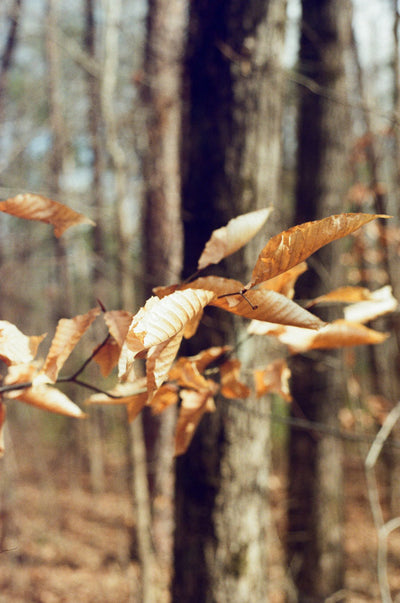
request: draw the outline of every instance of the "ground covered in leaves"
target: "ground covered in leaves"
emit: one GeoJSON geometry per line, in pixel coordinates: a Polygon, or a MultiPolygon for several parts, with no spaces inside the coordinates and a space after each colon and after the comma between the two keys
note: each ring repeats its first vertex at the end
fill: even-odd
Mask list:
{"type": "MultiPolygon", "coordinates": [[[[77,459],[74,451],[62,452],[54,445],[43,447],[39,451],[21,439],[21,445],[10,450],[6,468],[3,460],[2,475],[0,581],[0,603],[106,603],[110,602],[129,603],[137,601],[140,573],[137,562],[130,560],[131,535],[134,528],[134,519],[128,487],[127,469],[121,456],[111,454],[107,455],[107,466],[104,492],[93,494],[90,487],[88,463],[77,459]]],[[[346,468],[346,538],[344,544],[347,555],[346,589],[331,601],[372,602],[381,601],[376,568],[376,548],[377,540],[366,495],[366,487],[362,461],[356,456],[348,456],[346,468]]],[[[284,602],[284,592],[288,585],[287,573],[282,564],[282,534],[284,530],[285,489],[283,475],[276,471],[271,478],[271,488],[274,511],[274,547],[271,551],[271,603],[284,602]]],[[[388,562],[389,576],[393,600],[400,600],[400,529],[389,537],[388,562]]]]}

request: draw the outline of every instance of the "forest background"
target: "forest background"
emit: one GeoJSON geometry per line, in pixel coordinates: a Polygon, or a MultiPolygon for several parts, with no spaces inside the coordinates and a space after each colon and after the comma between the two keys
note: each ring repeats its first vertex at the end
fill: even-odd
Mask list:
{"type": "MultiPolygon", "coordinates": [[[[156,286],[173,284],[195,273],[197,261],[212,231],[240,214],[272,205],[275,209],[254,244],[223,262],[222,274],[246,282],[258,253],[271,236],[296,224],[344,212],[390,213],[391,221],[377,221],[309,259],[309,269],[297,282],[295,296],[303,304],[341,285],[361,286],[375,292],[388,285],[399,300],[399,181],[399,11],[396,0],[353,1],[209,0],[115,0],[7,0],[0,5],[0,199],[34,191],[63,203],[93,219],[97,226],[73,228],[57,240],[46,226],[2,215],[0,222],[1,317],[28,334],[53,333],[60,318],[84,314],[99,301],[104,309],[137,311],[156,286]]],[[[129,424],[125,405],[84,405],[89,392],[68,383],[62,389],[89,414],[83,421],[53,415],[23,404],[7,403],[4,456],[1,461],[0,601],[57,601],[390,601],[400,597],[399,479],[399,326],[397,310],[368,325],[391,335],[380,345],[309,351],[292,356],[277,338],[248,336],[242,323],[210,312],[198,337],[186,343],[181,354],[196,354],[207,347],[230,344],[239,358],[242,378],[251,386],[253,370],[286,359],[293,397],[279,393],[216,400],[216,412],[205,415],[186,454],[175,460],[173,444],[176,410],[173,406],[157,417],[146,411],[129,424]]],[[[101,329],[85,336],[66,368],[73,375],[103,337],[101,329]]],[[[328,321],[343,315],[343,302],[312,310],[328,321]]],[[[85,379],[106,390],[113,383],[90,364],[85,379]]]]}

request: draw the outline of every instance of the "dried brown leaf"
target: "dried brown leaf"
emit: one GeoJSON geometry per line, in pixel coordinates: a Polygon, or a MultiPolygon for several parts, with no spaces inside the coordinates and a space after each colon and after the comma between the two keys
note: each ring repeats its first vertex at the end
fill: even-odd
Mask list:
{"type": "Polygon", "coordinates": [[[176,385],[170,383],[166,383],[160,387],[154,396],[151,402],[151,409],[153,414],[156,415],[161,413],[167,408],[178,403],[179,399],[179,391],[176,385]]]}
{"type": "Polygon", "coordinates": [[[260,284],[261,287],[277,292],[291,299],[294,297],[294,290],[295,284],[300,275],[304,273],[308,268],[306,261],[301,263],[280,274],[275,277],[260,284]]]}
{"type": "Polygon", "coordinates": [[[227,225],[214,231],[210,239],[207,243],[198,262],[198,270],[204,269],[211,264],[216,264],[226,257],[234,253],[249,242],[262,227],[272,211],[271,207],[241,215],[229,221],[227,225]]]}
{"type": "Polygon", "coordinates": [[[222,277],[211,276],[198,278],[189,284],[192,289],[207,289],[215,293],[215,297],[209,304],[245,318],[298,326],[311,329],[318,329],[324,324],[319,318],[306,310],[285,296],[272,290],[264,288],[248,290],[244,295],[239,294],[244,286],[238,281],[222,277]]]}
{"type": "Polygon", "coordinates": [[[120,354],[121,348],[113,337],[110,336],[105,344],[98,350],[94,356],[94,360],[99,366],[103,377],[107,377],[111,372],[117,365],[120,354]]]}
{"type": "Polygon", "coordinates": [[[174,361],[181,343],[183,334],[179,332],[177,335],[155,346],[152,346],[149,351],[147,356],[146,367],[147,387],[150,401],[155,392],[162,384],[168,375],[170,369],[174,361]]]}
{"type": "Polygon", "coordinates": [[[320,296],[310,301],[306,306],[309,307],[322,303],[351,303],[368,300],[371,298],[371,294],[370,290],[364,287],[356,286],[345,286],[336,289],[326,294],[320,296]]]}
{"type": "Polygon", "coordinates": [[[193,290],[189,288],[184,291],[177,291],[163,298],[151,297],[134,317],[122,348],[119,364],[119,375],[123,378],[127,375],[135,358],[152,348],[169,340],[183,332],[187,324],[197,316],[203,312],[203,308],[213,299],[214,293],[203,290],[193,290]]]}
{"type": "Polygon", "coordinates": [[[4,212],[17,217],[35,221],[39,221],[53,225],[55,236],[60,237],[69,227],[81,224],[96,225],[93,221],[81,214],[62,204],[40,195],[28,193],[29,194],[20,194],[15,197],[0,202],[0,211],[4,212]]]}
{"type": "Polygon", "coordinates": [[[278,338],[284,344],[288,346],[289,350],[292,354],[308,351],[314,349],[323,349],[349,347],[361,345],[368,345],[379,344],[386,340],[389,334],[385,333],[381,333],[368,328],[361,324],[355,323],[340,319],[326,325],[318,331],[313,331],[291,326],[276,325],[271,323],[256,321],[252,321],[249,326],[248,333],[259,335],[270,335],[278,338]]]}
{"type": "Polygon", "coordinates": [[[76,418],[83,418],[85,415],[78,406],[74,403],[62,392],[54,387],[43,384],[37,386],[13,392],[12,398],[44,410],[76,418]]]}
{"type": "Polygon", "coordinates": [[[56,381],[59,373],[65,362],[83,335],[101,312],[100,308],[97,307],[92,309],[84,315],[79,315],[71,319],[61,319],[58,323],[52,343],[41,372],[45,374],[52,383],[56,381]]]}
{"type": "Polygon", "coordinates": [[[127,311],[123,310],[115,310],[113,311],[108,311],[103,314],[105,322],[108,328],[110,335],[113,337],[120,347],[122,347],[129,329],[131,323],[133,318],[133,314],[127,311]]]}
{"type": "Polygon", "coordinates": [[[260,253],[254,268],[251,281],[246,285],[246,289],[253,287],[257,284],[275,277],[303,261],[322,247],[329,243],[351,234],[362,226],[375,219],[389,217],[376,214],[349,213],[330,216],[326,218],[295,226],[273,237],[267,244],[260,253]]]}
{"type": "Polygon", "coordinates": [[[344,309],[344,315],[346,320],[356,322],[365,323],[385,314],[395,311],[398,306],[398,302],[394,297],[392,293],[392,287],[388,285],[373,292],[371,292],[369,300],[360,301],[350,305],[344,309]]]}

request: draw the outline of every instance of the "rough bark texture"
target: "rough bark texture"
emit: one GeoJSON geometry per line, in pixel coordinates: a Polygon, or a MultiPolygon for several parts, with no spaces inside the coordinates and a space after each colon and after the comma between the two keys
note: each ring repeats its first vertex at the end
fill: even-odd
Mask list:
{"type": "MultiPolygon", "coordinates": [[[[238,214],[271,204],[279,200],[280,142],[282,87],[281,54],[284,35],[285,3],[278,1],[225,1],[193,0],[190,11],[185,84],[186,104],[183,145],[183,213],[185,233],[185,277],[196,271],[197,260],[212,230],[223,225],[238,214]]],[[[187,453],[177,463],[174,601],[265,602],[267,598],[267,537],[268,525],[269,423],[259,415],[268,411],[267,400],[226,401],[219,399],[217,413],[204,418],[187,453]]],[[[244,335],[241,323],[221,313],[209,313],[199,336],[185,351],[191,354],[211,345],[237,342],[244,335]]],[[[249,277],[258,250],[263,246],[258,237],[258,244],[224,262],[219,273],[244,280],[249,277]]],[[[236,350],[245,368],[257,366],[265,350],[247,342],[236,350]]]]}
{"type": "MultiPolygon", "coordinates": [[[[300,68],[303,74],[313,80],[326,94],[315,94],[303,88],[300,92],[298,147],[298,170],[296,220],[297,224],[346,210],[343,204],[347,186],[348,150],[346,146],[346,135],[349,125],[346,105],[335,100],[346,96],[344,53],[350,34],[350,14],[347,0],[338,3],[327,0],[317,3],[307,0],[302,0],[303,14],[300,48],[300,68]]],[[[340,441],[332,437],[292,430],[290,441],[290,453],[288,541],[289,564],[299,591],[299,601],[320,601],[343,587],[342,492],[342,453],[340,441]]],[[[338,409],[343,405],[343,384],[340,356],[328,352],[316,355],[299,357],[293,361],[292,392],[296,402],[293,406],[293,414],[300,412],[310,419],[337,426],[338,409]]],[[[314,268],[301,282],[296,295],[302,299],[312,298],[321,291],[321,287],[326,291],[334,287],[340,274],[339,247],[334,243],[315,255],[314,268]]]]}

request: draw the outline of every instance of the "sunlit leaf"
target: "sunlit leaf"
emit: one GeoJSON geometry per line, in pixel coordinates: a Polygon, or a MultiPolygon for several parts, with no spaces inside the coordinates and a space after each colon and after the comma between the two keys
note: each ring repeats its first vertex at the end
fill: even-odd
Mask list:
{"type": "Polygon", "coordinates": [[[214,231],[210,239],[207,243],[198,262],[198,270],[203,269],[211,264],[216,264],[226,257],[234,253],[249,242],[262,227],[272,211],[271,207],[241,215],[229,221],[227,225],[214,231]]]}
{"type": "Polygon", "coordinates": [[[213,412],[215,409],[215,404],[210,392],[200,392],[192,390],[181,390],[180,394],[182,402],[179,410],[179,414],[176,428],[175,441],[175,456],[185,453],[193,437],[195,431],[202,417],[205,412],[213,412]]]}
{"type": "Polygon", "coordinates": [[[14,325],[8,321],[0,320],[0,359],[4,361],[7,365],[29,363],[35,358],[39,344],[46,336],[45,334],[40,336],[26,336],[14,325]]]}
{"type": "Polygon", "coordinates": [[[188,364],[195,367],[199,375],[211,364],[223,358],[232,350],[232,346],[215,346],[204,350],[195,356],[185,357],[181,356],[176,362],[171,369],[168,376],[169,380],[179,382],[184,387],[188,387],[186,379],[185,375],[182,382],[182,374],[185,374],[185,370],[188,364]]]}
{"type": "Polygon", "coordinates": [[[245,318],[298,326],[313,329],[320,328],[324,323],[316,316],[312,314],[285,296],[272,290],[261,288],[247,291],[243,297],[240,293],[244,286],[238,281],[222,277],[210,276],[196,279],[189,284],[192,289],[206,289],[214,292],[215,296],[209,304],[245,318]]]}
{"type": "Polygon", "coordinates": [[[119,364],[119,377],[124,377],[130,369],[134,359],[151,348],[165,342],[183,331],[188,322],[195,318],[214,297],[214,293],[209,291],[187,289],[183,291],[177,291],[163,298],[151,297],[133,318],[121,352],[119,364]]]}
{"type": "Polygon", "coordinates": [[[58,323],[55,334],[43,367],[42,371],[51,381],[55,382],[59,372],[67,359],[83,335],[87,330],[101,311],[99,307],[92,309],[84,315],[79,315],[70,319],[61,319],[58,323]]]}
{"type": "Polygon", "coordinates": [[[169,379],[176,381],[179,386],[186,389],[193,389],[199,391],[206,391],[210,388],[207,380],[200,372],[194,361],[191,358],[181,357],[170,372],[169,379]]]}
{"type": "Polygon", "coordinates": [[[40,195],[27,193],[29,194],[20,194],[15,197],[0,202],[0,211],[7,213],[20,218],[31,220],[44,222],[53,226],[55,235],[59,238],[69,227],[81,224],[95,225],[93,221],[81,214],[62,204],[40,195]]]}
{"type": "Polygon", "coordinates": [[[7,396],[44,410],[76,418],[83,418],[85,415],[78,406],[74,403],[62,392],[54,387],[43,384],[37,386],[19,390],[7,394],[7,396]]]}
{"type": "Polygon", "coordinates": [[[251,288],[257,284],[270,279],[282,273],[303,261],[322,247],[329,243],[351,234],[362,226],[375,219],[389,217],[376,214],[349,213],[330,216],[326,218],[295,226],[273,237],[267,244],[260,253],[253,271],[251,281],[246,285],[246,289],[251,288]]]}
{"type": "Polygon", "coordinates": [[[292,402],[292,397],[290,392],[289,381],[291,372],[285,359],[278,359],[267,365],[264,369],[258,369],[254,370],[254,375],[256,394],[258,398],[266,394],[276,393],[283,397],[287,402],[292,402]]]}
{"type": "Polygon", "coordinates": [[[240,372],[241,364],[239,360],[235,359],[229,359],[220,366],[221,384],[221,392],[224,397],[230,399],[246,399],[250,394],[250,390],[248,386],[240,381],[240,372]]]}
{"type": "Polygon", "coordinates": [[[276,337],[282,343],[288,346],[290,352],[294,354],[315,349],[341,348],[350,346],[379,344],[386,340],[389,335],[386,333],[381,333],[368,328],[361,324],[355,323],[340,319],[326,325],[318,331],[314,331],[297,327],[278,325],[271,323],[256,321],[252,321],[249,326],[248,332],[255,335],[268,335],[276,337]]]}
{"type": "Polygon", "coordinates": [[[261,283],[260,286],[267,289],[272,290],[285,296],[291,299],[294,297],[294,290],[295,284],[299,276],[305,272],[308,268],[306,261],[301,263],[280,274],[273,278],[261,283]]]}
{"type": "Polygon", "coordinates": [[[393,296],[391,286],[388,285],[370,293],[370,299],[349,305],[344,310],[345,320],[363,323],[373,320],[378,317],[396,310],[398,306],[398,302],[393,296]]]}

